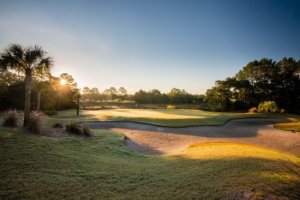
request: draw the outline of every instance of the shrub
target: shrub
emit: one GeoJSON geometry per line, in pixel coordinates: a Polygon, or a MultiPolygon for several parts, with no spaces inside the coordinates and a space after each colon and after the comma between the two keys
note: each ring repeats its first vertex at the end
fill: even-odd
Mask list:
{"type": "Polygon", "coordinates": [[[165,108],[170,109],[176,109],[176,106],[174,105],[167,105],[167,107],[165,108]]]}
{"type": "Polygon", "coordinates": [[[6,116],[3,123],[3,126],[12,127],[17,127],[18,125],[20,113],[18,111],[14,110],[10,110],[6,112],[5,113],[6,116]]]}
{"type": "Polygon", "coordinates": [[[91,132],[89,128],[86,126],[82,126],[77,123],[73,122],[70,122],[72,123],[66,125],[66,130],[68,133],[78,135],[91,136],[91,132]]]}
{"type": "Polygon", "coordinates": [[[38,112],[34,111],[30,113],[30,118],[29,122],[28,127],[27,127],[29,131],[37,134],[41,134],[42,130],[43,132],[44,118],[44,114],[42,112],[38,112]]]}
{"type": "Polygon", "coordinates": [[[47,110],[49,111],[45,111],[45,114],[49,116],[53,116],[59,114],[54,110],[47,110]]]}
{"type": "Polygon", "coordinates": [[[278,112],[279,110],[277,105],[275,101],[265,101],[261,103],[260,103],[258,107],[258,112],[264,113],[267,112],[272,112],[270,113],[278,112]]]}
{"type": "Polygon", "coordinates": [[[63,128],[63,127],[62,123],[55,123],[51,126],[54,128],[63,128]]]}
{"type": "Polygon", "coordinates": [[[283,113],[281,114],[286,113],[286,110],[284,109],[280,109],[280,113],[283,113]]]}
{"type": "Polygon", "coordinates": [[[249,109],[248,112],[251,113],[257,113],[257,108],[255,107],[253,107],[249,109]]]}

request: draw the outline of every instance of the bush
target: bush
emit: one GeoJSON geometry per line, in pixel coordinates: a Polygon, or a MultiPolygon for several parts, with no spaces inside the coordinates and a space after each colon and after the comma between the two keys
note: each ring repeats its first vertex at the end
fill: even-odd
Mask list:
{"type": "Polygon", "coordinates": [[[45,114],[49,116],[53,116],[59,114],[54,110],[47,110],[49,111],[45,111],[45,114]]]}
{"type": "Polygon", "coordinates": [[[66,125],[66,130],[68,133],[78,135],[91,136],[91,132],[89,128],[86,126],[82,126],[77,123],[73,122],[70,122],[72,123],[66,125]]]}
{"type": "Polygon", "coordinates": [[[176,106],[174,105],[167,105],[167,107],[165,108],[170,109],[176,109],[176,106]]]}
{"type": "Polygon", "coordinates": [[[251,113],[257,113],[258,112],[256,107],[253,107],[249,109],[248,112],[251,113]]]}
{"type": "Polygon", "coordinates": [[[265,101],[261,103],[260,103],[258,107],[258,112],[263,113],[269,112],[274,113],[279,111],[278,107],[275,101],[265,101]]]}
{"type": "Polygon", "coordinates": [[[41,134],[43,130],[44,120],[44,114],[40,112],[39,112],[34,111],[30,113],[30,118],[29,122],[28,127],[27,127],[30,132],[38,134],[41,134]]]}
{"type": "Polygon", "coordinates": [[[286,113],[286,110],[284,109],[280,109],[280,113],[283,113],[281,114],[286,113]]]}
{"type": "Polygon", "coordinates": [[[6,112],[5,113],[6,116],[3,123],[3,126],[12,127],[17,127],[18,125],[20,113],[18,111],[14,110],[10,110],[6,112]]]}
{"type": "Polygon", "coordinates": [[[51,126],[54,128],[63,128],[63,127],[62,123],[55,123],[51,126]]]}

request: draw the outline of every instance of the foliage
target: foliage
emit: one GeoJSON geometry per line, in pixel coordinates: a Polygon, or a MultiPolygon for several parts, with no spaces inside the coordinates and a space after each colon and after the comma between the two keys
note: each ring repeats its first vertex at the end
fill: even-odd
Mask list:
{"type": "Polygon", "coordinates": [[[20,45],[16,44],[12,44],[0,54],[0,69],[7,71],[8,70],[14,70],[21,73],[25,76],[24,81],[25,86],[24,113],[24,126],[28,125],[30,118],[31,102],[32,80],[36,73],[40,73],[42,71],[49,71],[52,65],[53,65],[53,61],[51,57],[46,57],[46,52],[42,48],[38,46],[28,47],[24,47],[20,45]]]}
{"type": "Polygon", "coordinates": [[[44,124],[44,114],[40,112],[38,112],[34,111],[30,113],[30,118],[29,123],[27,128],[30,132],[38,134],[41,134],[43,130],[44,124]]]}
{"type": "Polygon", "coordinates": [[[3,124],[3,126],[12,127],[17,127],[19,124],[19,120],[21,113],[16,110],[9,110],[5,112],[5,116],[3,124]]]}
{"type": "MultiPolygon", "coordinates": [[[[38,79],[33,78],[33,87],[31,95],[33,97],[31,100],[31,106],[34,111],[37,107],[37,95],[40,90],[40,86],[43,85],[42,90],[40,101],[41,101],[41,109],[48,115],[52,115],[56,114],[56,110],[61,110],[68,109],[76,107],[76,100],[77,88],[74,88],[75,82],[69,84],[69,81],[64,85],[60,85],[60,78],[51,76],[48,80],[42,82],[38,79]]],[[[24,107],[24,83],[22,79],[12,79],[6,86],[4,85],[0,91],[0,110],[4,110],[8,108],[23,109],[24,107]]],[[[0,77],[5,75],[7,73],[0,71],[0,77]]]]}
{"type": "Polygon", "coordinates": [[[251,61],[233,77],[227,78],[224,80],[216,81],[215,86],[206,91],[205,100],[210,110],[226,111],[235,110],[246,110],[257,105],[261,102],[270,100],[278,103],[278,106],[292,113],[300,113],[300,60],[298,61],[292,58],[284,58],[277,62],[266,58],[263,59],[251,61]]]}
{"type": "Polygon", "coordinates": [[[71,134],[80,135],[87,136],[91,136],[91,132],[89,128],[87,126],[83,126],[75,122],[72,122],[66,125],[66,131],[71,134]]]}
{"type": "Polygon", "coordinates": [[[258,112],[262,113],[266,113],[264,112],[268,113],[269,112],[274,113],[279,111],[278,107],[275,101],[265,101],[261,103],[258,106],[258,112]]]}
{"type": "Polygon", "coordinates": [[[165,108],[170,109],[176,109],[176,106],[174,105],[167,105],[167,107],[165,108]]]}

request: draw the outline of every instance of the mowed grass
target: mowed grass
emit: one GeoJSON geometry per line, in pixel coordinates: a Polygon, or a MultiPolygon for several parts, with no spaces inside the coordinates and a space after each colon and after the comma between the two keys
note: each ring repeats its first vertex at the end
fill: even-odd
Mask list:
{"type": "Polygon", "coordinates": [[[296,131],[300,132],[300,121],[296,121],[298,122],[283,123],[279,123],[274,125],[274,127],[282,130],[291,131],[296,131]]]}
{"type": "Polygon", "coordinates": [[[289,154],[257,147],[232,143],[212,143],[196,144],[185,150],[175,155],[163,156],[146,156],[137,154],[126,149],[123,142],[123,136],[118,133],[106,130],[93,130],[94,138],[70,137],[53,138],[29,134],[17,129],[11,129],[0,127],[0,199],[108,199],[221,199],[225,198],[242,199],[249,195],[261,199],[300,199],[300,158],[289,154]]]}
{"type": "Polygon", "coordinates": [[[257,114],[238,113],[220,112],[211,112],[199,110],[177,109],[173,110],[163,109],[109,109],[105,110],[81,110],[79,116],[76,116],[76,110],[71,110],[63,111],[59,112],[59,115],[55,116],[49,118],[50,122],[59,121],[69,120],[80,121],[90,121],[94,120],[109,121],[130,121],[146,123],[157,125],[165,126],[180,127],[186,126],[209,125],[219,125],[223,124],[227,121],[233,119],[251,117],[260,117],[263,115],[257,114]]]}
{"type": "Polygon", "coordinates": [[[300,120],[300,115],[284,114],[262,114],[244,113],[222,112],[212,112],[200,110],[182,109],[176,109],[172,110],[166,109],[106,109],[104,110],[81,110],[79,116],[76,115],[76,111],[72,110],[60,111],[57,116],[48,117],[47,121],[49,126],[50,125],[56,122],[65,123],[71,121],[129,121],[145,123],[163,126],[178,127],[196,126],[207,125],[221,125],[232,119],[249,118],[280,118],[288,120],[300,120]]]}

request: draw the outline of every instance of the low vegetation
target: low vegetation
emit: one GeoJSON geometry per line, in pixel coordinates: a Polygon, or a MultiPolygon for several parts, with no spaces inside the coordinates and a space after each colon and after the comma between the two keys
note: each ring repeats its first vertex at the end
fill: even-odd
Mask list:
{"type": "Polygon", "coordinates": [[[44,114],[40,112],[31,112],[30,115],[29,124],[28,122],[28,127],[27,127],[30,132],[37,134],[41,134],[43,132],[44,126],[44,114]]]}
{"type": "Polygon", "coordinates": [[[10,110],[4,113],[4,120],[2,124],[3,126],[10,127],[17,127],[19,125],[20,117],[21,113],[15,110],[10,110]]]}
{"type": "Polygon", "coordinates": [[[86,136],[91,136],[91,132],[89,128],[88,127],[83,125],[83,126],[75,122],[72,122],[66,125],[66,131],[71,134],[86,136]]]}

